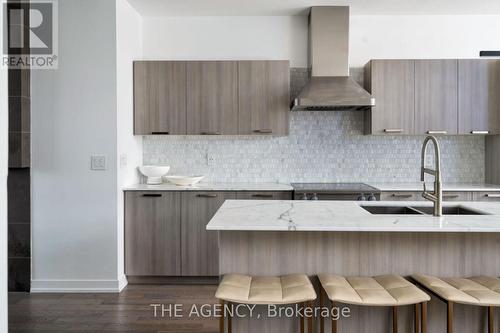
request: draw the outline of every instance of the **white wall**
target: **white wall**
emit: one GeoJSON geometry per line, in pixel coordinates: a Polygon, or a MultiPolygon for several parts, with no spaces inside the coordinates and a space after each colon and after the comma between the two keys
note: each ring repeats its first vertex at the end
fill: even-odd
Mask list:
{"type": "Polygon", "coordinates": [[[116,7],[117,79],[117,159],[119,164],[118,168],[117,199],[117,241],[118,273],[124,282],[124,244],[123,240],[124,234],[124,204],[122,187],[139,182],[139,175],[136,167],[142,164],[142,137],[133,135],[133,61],[142,57],[142,18],[130,5],[126,0],[116,0],[116,7]],[[125,155],[126,159],[126,165],[119,160],[125,155]]]}
{"type": "Polygon", "coordinates": [[[500,16],[439,16],[435,15],[427,16],[405,16],[389,15],[387,16],[353,16],[351,20],[350,41],[350,63],[352,67],[361,67],[373,58],[478,58],[480,50],[500,50],[500,16]]]}
{"type": "MultiPolygon", "coordinates": [[[[8,274],[7,251],[7,184],[8,162],[8,93],[7,70],[0,66],[0,301],[0,333],[5,333],[8,331],[7,322],[8,302],[7,304],[7,284],[8,274]]],[[[0,15],[0,36],[3,36],[3,15],[0,15]]]]}
{"type": "Polygon", "coordinates": [[[117,248],[117,125],[115,16],[116,16],[115,0],[59,0],[59,69],[54,71],[40,70],[32,71],[32,291],[114,291],[119,290],[117,248]],[[90,154],[107,154],[107,171],[90,171],[90,154]]]}
{"type": "Polygon", "coordinates": [[[144,19],[144,58],[149,59],[190,59],[194,60],[205,59],[289,59],[292,67],[305,67],[307,63],[307,17],[303,16],[287,17],[277,17],[268,16],[264,17],[201,17],[167,18],[150,18],[144,19]]]}
{"type": "MultiPolygon", "coordinates": [[[[291,59],[291,67],[305,67],[307,63],[307,17],[269,17],[195,17],[173,18],[148,18],[144,20],[144,57],[150,59],[246,59],[250,58],[291,59]]],[[[500,16],[446,16],[430,15],[401,16],[395,15],[381,16],[352,16],[350,34],[350,67],[360,67],[373,58],[477,58],[480,50],[493,49],[500,49],[500,16]]]]}

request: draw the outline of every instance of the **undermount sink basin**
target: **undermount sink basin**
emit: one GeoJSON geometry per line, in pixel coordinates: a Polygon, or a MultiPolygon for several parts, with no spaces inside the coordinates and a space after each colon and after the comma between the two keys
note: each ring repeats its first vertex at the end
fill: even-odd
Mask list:
{"type": "MultiPolygon", "coordinates": [[[[446,206],[448,207],[443,207],[443,215],[484,215],[484,214],[464,208],[459,206],[446,206]]],[[[432,215],[434,211],[434,207],[415,207],[413,208],[424,213],[425,214],[432,215]]]]}
{"type": "MultiPolygon", "coordinates": [[[[416,207],[394,206],[360,206],[364,209],[372,214],[377,215],[433,215],[434,209],[433,207],[416,207]]],[[[443,208],[443,215],[485,215],[485,214],[464,208],[460,206],[447,206],[443,208]]]]}
{"type": "Polygon", "coordinates": [[[372,214],[377,215],[423,215],[423,213],[415,210],[410,207],[398,206],[400,207],[382,206],[360,206],[364,209],[372,214]]]}

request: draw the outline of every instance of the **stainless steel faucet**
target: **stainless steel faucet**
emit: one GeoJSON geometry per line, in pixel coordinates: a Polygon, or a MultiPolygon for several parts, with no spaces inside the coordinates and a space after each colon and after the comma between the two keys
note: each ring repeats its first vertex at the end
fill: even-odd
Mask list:
{"type": "Polygon", "coordinates": [[[440,158],[440,149],[439,144],[435,136],[428,136],[424,141],[421,154],[421,179],[423,183],[424,190],[422,196],[426,199],[432,201],[434,204],[434,216],[442,216],[442,192],[440,158]],[[429,169],[425,167],[425,162],[427,154],[427,148],[430,142],[432,142],[434,146],[435,159],[435,169],[429,169]],[[434,187],[434,192],[432,193],[427,191],[425,180],[425,174],[429,174],[435,176],[434,187]]]}

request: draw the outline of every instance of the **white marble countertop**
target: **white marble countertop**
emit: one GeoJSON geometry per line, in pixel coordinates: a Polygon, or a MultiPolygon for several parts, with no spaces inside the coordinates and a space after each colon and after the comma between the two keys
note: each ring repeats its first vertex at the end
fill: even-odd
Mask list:
{"type": "MultiPolygon", "coordinates": [[[[202,182],[194,186],[177,186],[170,183],[166,183],[159,185],[135,184],[123,188],[124,191],[292,191],[293,189],[290,184],[284,183],[251,183],[247,182],[243,183],[206,183],[202,182]]],[[[496,185],[475,183],[443,183],[443,191],[478,192],[500,192],[500,185],[496,185]]],[[[384,192],[395,191],[393,192],[416,191],[423,191],[422,183],[375,183],[367,182],[367,184],[379,189],[384,192]]],[[[429,190],[432,190],[433,185],[430,181],[428,184],[429,190]]]]}
{"type": "MultiPolygon", "coordinates": [[[[496,185],[479,183],[443,183],[443,191],[455,192],[496,192],[500,191],[500,185],[496,185]]],[[[379,189],[384,192],[391,191],[397,192],[400,191],[423,191],[423,186],[421,182],[415,183],[370,183],[369,181],[368,185],[375,187],[379,189]]],[[[427,185],[430,191],[433,187],[433,182],[428,182],[427,185]]]]}
{"type": "MultiPolygon", "coordinates": [[[[369,232],[500,232],[500,203],[480,202],[465,202],[447,203],[443,206],[459,206],[489,215],[469,215],[436,217],[428,215],[372,215],[361,207],[359,202],[345,201],[286,201],[244,200],[227,200],[207,225],[206,230],[231,231],[338,231],[369,232]]],[[[432,202],[362,202],[363,206],[412,206],[417,207],[432,206],[432,202]]]]}
{"type": "Polygon", "coordinates": [[[122,189],[125,191],[292,191],[293,189],[290,184],[272,183],[205,183],[201,182],[193,186],[179,186],[169,183],[164,183],[160,185],[156,185],[138,184],[129,186],[122,189]]]}

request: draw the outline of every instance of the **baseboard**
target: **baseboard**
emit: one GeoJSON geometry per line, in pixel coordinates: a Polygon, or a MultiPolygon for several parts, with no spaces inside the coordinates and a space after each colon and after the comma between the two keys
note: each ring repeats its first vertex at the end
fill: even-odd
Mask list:
{"type": "Polygon", "coordinates": [[[34,293],[118,293],[122,291],[128,283],[126,278],[123,274],[118,280],[31,280],[31,292],[34,293]]]}
{"type": "Polygon", "coordinates": [[[146,284],[159,285],[217,285],[220,281],[219,277],[184,277],[162,276],[127,276],[128,284],[131,285],[137,284],[142,285],[146,284]]]}

